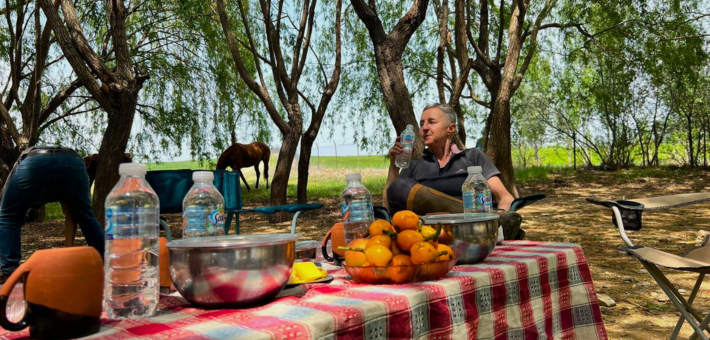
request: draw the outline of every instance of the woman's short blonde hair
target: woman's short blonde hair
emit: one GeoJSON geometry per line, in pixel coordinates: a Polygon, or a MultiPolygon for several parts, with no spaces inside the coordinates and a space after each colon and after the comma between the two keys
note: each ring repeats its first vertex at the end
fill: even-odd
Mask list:
{"type": "Polygon", "coordinates": [[[445,104],[437,103],[430,103],[425,106],[422,112],[432,108],[436,108],[442,111],[443,112],[445,117],[449,124],[452,123],[456,124],[457,123],[457,119],[456,112],[449,106],[445,104]]]}

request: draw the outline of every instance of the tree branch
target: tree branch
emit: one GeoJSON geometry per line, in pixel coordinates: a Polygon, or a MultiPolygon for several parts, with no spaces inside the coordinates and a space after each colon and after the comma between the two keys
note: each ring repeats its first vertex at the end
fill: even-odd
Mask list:
{"type": "Polygon", "coordinates": [[[280,115],[278,111],[265,88],[260,87],[254,80],[246,69],[243,61],[239,53],[231,27],[226,12],[224,0],[216,0],[217,4],[216,9],[222,28],[225,34],[228,46],[239,75],[245,83],[260,99],[264,104],[270,117],[284,136],[289,130],[289,126],[280,115]]]}
{"type": "Polygon", "coordinates": [[[74,42],[65,28],[56,10],[50,0],[37,0],[45,14],[48,23],[54,32],[55,35],[65,56],[76,73],[79,79],[103,109],[110,113],[111,108],[107,99],[101,89],[101,87],[92,74],[88,67],[84,64],[84,60],[74,44],[74,42]]]}

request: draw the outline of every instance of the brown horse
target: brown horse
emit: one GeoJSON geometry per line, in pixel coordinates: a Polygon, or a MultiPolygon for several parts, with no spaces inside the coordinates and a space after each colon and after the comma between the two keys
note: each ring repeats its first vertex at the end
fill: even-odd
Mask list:
{"type": "Polygon", "coordinates": [[[216,168],[218,170],[224,170],[229,166],[235,171],[239,170],[242,179],[248,191],[251,190],[243,174],[240,169],[247,167],[254,166],[257,179],[255,188],[258,189],[260,173],[258,167],[259,163],[263,161],[264,165],[264,175],[267,189],[269,188],[268,177],[268,168],[270,156],[270,149],[265,143],[259,142],[254,142],[250,144],[242,144],[236,143],[225,150],[219,157],[216,168]]]}

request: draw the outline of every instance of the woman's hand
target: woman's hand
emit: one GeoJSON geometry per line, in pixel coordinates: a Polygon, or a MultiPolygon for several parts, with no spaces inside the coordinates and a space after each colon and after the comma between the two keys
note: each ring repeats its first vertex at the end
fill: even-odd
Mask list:
{"type": "Polygon", "coordinates": [[[401,137],[397,137],[395,141],[395,142],[394,146],[389,149],[390,163],[390,167],[395,166],[395,162],[396,158],[398,155],[403,153],[403,146],[400,142],[401,137]]]}

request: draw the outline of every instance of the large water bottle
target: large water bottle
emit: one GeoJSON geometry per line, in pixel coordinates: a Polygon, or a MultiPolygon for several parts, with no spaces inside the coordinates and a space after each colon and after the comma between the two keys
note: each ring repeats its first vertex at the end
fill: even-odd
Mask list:
{"type": "Polygon", "coordinates": [[[145,179],[146,165],[126,163],[119,166],[120,180],[109,194],[105,202],[106,230],[104,297],[103,308],[109,318],[137,318],[153,316],[157,308],[159,296],[159,219],[160,206],[158,197],[145,179]]]}
{"type": "Polygon", "coordinates": [[[193,173],[193,177],[194,184],[186,195],[183,201],[183,238],[199,237],[204,236],[219,236],[224,235],[224,198],[213,184],[214,178],[213,172],[209,171],[198,171],[193,173]]]}
{"type": "Polygon", "coordinates": [[[462,194],[464,209],[464,213],[483,213],[492,211],[492,195],[490,186],[485,178],[482,174],[482,166],[471,166],[467,168],[468,176],[462,187],[462,194]]]}
{"type": "Polygon", "coordinates": [[[405,130],[401,134],[400,142],[403,146],[403,153],[396,155],[395,165],[401,169],[408,168],[411,162],[413,148],[415,140],[415,136],[413,127],[411,124],[406,126],[405,130]]]}
{"type": "Polygon", "coordinates": [[[364,237],[368,230],[369,226],[374,220],[374,216],[372,204],[372,197],[369,191],[361,182],[361,175],[358,173],[346,174],[347,185],[342,193],[341,198],[341,207],[344,229],[345,240],[346,244],[355,239],[364,237]]]}

